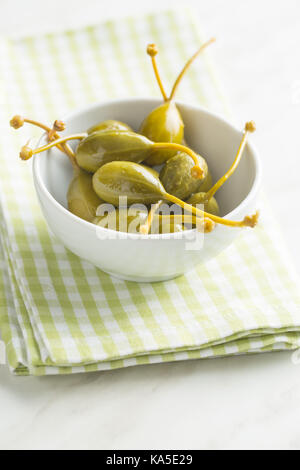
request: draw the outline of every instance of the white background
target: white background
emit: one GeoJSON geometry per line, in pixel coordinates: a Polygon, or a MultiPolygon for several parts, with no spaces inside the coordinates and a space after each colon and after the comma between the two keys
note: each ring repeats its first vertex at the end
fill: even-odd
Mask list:
{"type": "MultiPolygon", "coordinates": [[[[0,448],[210,448],[300,448],[300,366],[292,365],[290,353],[141,367],[125,370],[80,376],[36,379],[31,378],[17,379],[11,377],[5,368],[0,368],[0,448]]],[[[254,139],[260,151],[264,166],[264,188],[272,203],[299,273],[300,253],[298,243],[300,235],[300,147],[299,138],[300,116],[300,0],[253,0],[249,2],[234,0],[152,0],[148,2],[141,0],[104,0],[0,0],[0,34],[14,36],[32,33],[58,30],[98,23],[106,19],[190,5],[194,10],[204,31],[210,36],[216,35],[219,43],[211,50],[236,118],[242,127],[245,120],[254,119],[259,127],[254,139]]]]}

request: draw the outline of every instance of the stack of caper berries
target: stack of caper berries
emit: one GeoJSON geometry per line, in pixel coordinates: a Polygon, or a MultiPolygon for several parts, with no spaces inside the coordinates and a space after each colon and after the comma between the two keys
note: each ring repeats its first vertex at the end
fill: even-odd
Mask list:
{"type": "MultiPolygon", "coordinates": [[[[246,140],[248,132],[255,130],[252,123],[247,124],[240,148],[233,165],[227,174],[214,187],[206,163],[203,158],[184,145],[183,121],[173,99],[176,89],[184,73],[192,61],[209,43],[205,43],[187,63],[177,79],[169,98],[165,94],[157,69],[155,57],[157,51],[155,46],[149,46],[147,50],[151,57],[157,79],[165,101],[162,105],[151,112],[141,125],[140,134],[135,133],[128,125],[114,120],[101,122],[83,134],[78,134],[60,138],[58,132],[64,129],[63,123],[56,121],[52,129],[38,122],[16,116],[11,122],[12,127],[19,128],[26,122],[37,125],[48,132],[50,143],[34,151],[27,146],[22,147],[20,157],[25,160],[35,154],[56,146],[68,155],[74,168],[74,176],[68,192],[68,200],[69,210],[76,215],[88,221],[103,225],[103,220],[107,221],[107,217],[97,215],[97,209],[102,206],[103,202],[111,204],[118,208],[120,197],[126,196],[129,205],[141,203],[149,207],[150,212],[139,210],[135,215],[134,231],[146,233],[155,225],[159,233],[178,231],[184,230],[186,221],[191,226],[200,225],[204,231],[211,231],[216,223],[232,226],[252,226],[256,225],[257,215],[249,217],[240,222],[227,221],[218,216],[218,205],[213,196],[215,192],[234,170],[239,162],[246,140]],[[175,216],[162,216],[157,212],[162,201],[171,202],[189,211],[191,215],[183,220],[175,216]],[[77,138],[80,142],[75,152],[69,146],[67,142],[77,138]],[[151,167],[163,164],[160,175],[151,167]],[[204,205],[206,213],[194,206],[199,202],[204,205]],[[169,223],[164,224],[166,217],[169,223]]],[[[129,223],[115,223],[116,230],[130,231],[132,215],[122,209],[115,213],[125,219],[129,223]]]]}

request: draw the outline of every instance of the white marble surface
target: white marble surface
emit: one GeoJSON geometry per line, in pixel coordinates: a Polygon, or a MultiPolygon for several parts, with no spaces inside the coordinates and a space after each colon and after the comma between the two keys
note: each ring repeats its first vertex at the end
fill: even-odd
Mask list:
{"type": "MultiPolygon", "coordinates": [[[[228,449],[249,448],[300,449],[300,366],[293,365],[290,353],[275,354],[138,367],[124,370],[68,377],[12,378],[5,367],[0,367],[0,449],[116,449],[145,448],[228,449]]],[[[217,35],[219,41],[213,52],[229,99],[240,124],[251,118],[256,120],[259,129],[255,137],[264,162],[265,172],[264,185],[282,222],[283,232],[299,271],[300,254],[298,244],[300,233],[300,221],[293,219],[298,215],[300,156],[299,130],[300,120],[300,3],[296,0],[285,0],[241,2],[237,0],[221,0],[197,1],[187,0],[183,3],[193,5],[207,33],[217,35]]],[[[96,0],[52,0],[48,9],[41,0],[0,0],[0,34],[13,35],[78,26],[111,18],[118,12],[118,16],[183,4],[174,0],[153,0],[148,3],[134,0],[107,2],[96,0]]]]}

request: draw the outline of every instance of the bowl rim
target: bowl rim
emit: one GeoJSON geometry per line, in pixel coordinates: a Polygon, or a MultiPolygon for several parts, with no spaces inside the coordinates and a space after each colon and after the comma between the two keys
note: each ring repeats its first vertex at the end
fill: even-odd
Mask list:
{"type": "MultiPolygon", "coordinates": [[[[80,218],[72,213],[58,202],[47,189],[40,172],[40,158],[34,158],[32,166],[33,177],[35,184],[41,192],[58,211],[90,230],[95,230],[95,224],[80,218]]],[[[262,176],[262,167],[258,150],[252,142],[248,140],[247,145],[254,163],[254,180],[251,188],[247,195],[240,204],[222,218],[232,218],[249,203],[249,201],[256,198],[260,187],[262,176]]],[[[111,105],[121,103],[128,103],[128,105],[139,101],[151,103],[155,106],[161,103],[161,99],[157,98],[139,97],[128,97],[130,98],[114,99],[88,105],[67,114],[62,120],[67,124],[68,120],[80,117],[83,114],[103,106],[111,105]]],[[[153,240],[158,239],[178,239],[187,238],[191,233],[196,231],[196,229],[192,229],[180,232],[161,234],[144,234],[117,232],[111,229],[96,226],[98,230],[103,231],[108,237],[110,233],[113,238],[124,239],[130,238],[135,239],[145,240],[149,239],[153,240]]],[[[177,106],[183,106],[188,110],[199,111],[205,115],[215,118],[236,132],[241,132],[241,130],[219,114],[208,110],[200,105],[193,105],[176,99],[177,106]]],[[[46,138],[46,131],[40,138],[37,144],[37,148],[46,138]]]]}

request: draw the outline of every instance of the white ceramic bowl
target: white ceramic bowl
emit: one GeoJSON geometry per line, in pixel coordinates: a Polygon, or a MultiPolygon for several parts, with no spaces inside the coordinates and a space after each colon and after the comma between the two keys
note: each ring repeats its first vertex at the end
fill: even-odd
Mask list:
{"type": "MultiPolygon", "coordinates": [[[[68,160],[56,148],[36,157],[33,164],[33,174],[36,191],[45,217],[51,230],[72,252],[113,276],[131,281],[148,282],[167,280],[178,276],[198,265],[216,256],[233,242],[241,229],[218,225],[212,233],[203,235],[203,243],[199,242],[199,234],[195,244],[195,231],[186,231],[181,233],[157,235],[121,234],[107,229],[96,227],[92,224],[78,218],[68,211],[66,196],[68,187],[72,177],[72,169],[68,160]]],[[[237,129],[220,117],[199,107],[188,105],[178,102],[185,124],[185,137],[190,146],[206,158],[215,181],[231,166],[241,137],[241,129],[237,129]]],[[[256,201],[260,183],[261,171],[258,154],[253,145],[248,143],[243,158],[237,171],[217,194],[222,216],[235,220],[242,220],[245,215],[254,213],[256,206],[256,201]]],[[[124,121],[137,130],[143,119],[161,101],[154,99],[142,99],[117,100],[91,106],[73,114],[66,119],[68,133],[81,132],[101,120],[114,119],[124,121]]]]}

